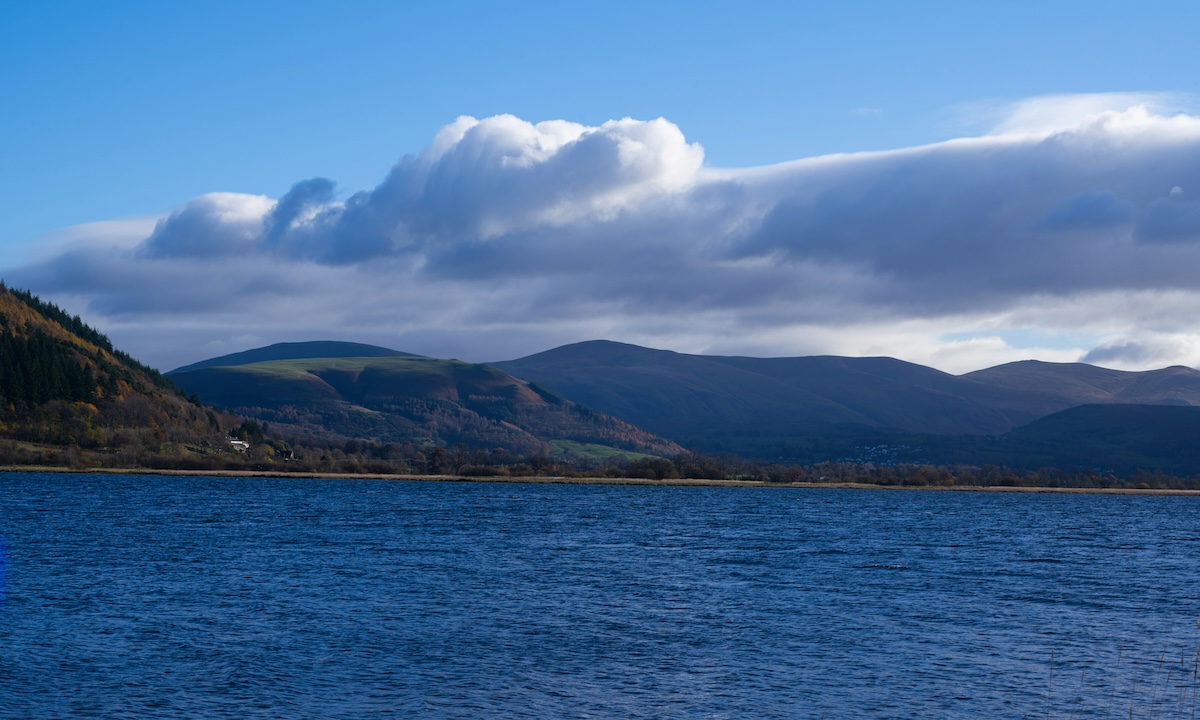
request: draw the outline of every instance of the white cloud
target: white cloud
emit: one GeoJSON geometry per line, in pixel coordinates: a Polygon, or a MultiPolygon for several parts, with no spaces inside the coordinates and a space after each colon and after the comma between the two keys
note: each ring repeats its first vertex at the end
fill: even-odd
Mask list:
{"type": "Polygon", "coordinates": [[[408,351],[494,361],[577,340],[604,337],[681,350],[752,354],[885,354],[959,371],[1026,357],[1077,360],[1091,347],[1014,346],[1005,328],[1034,328],[1047,335],[1085,332],[1097,340],[1096,361],[1154,364],[1197,361],[1189,334],[1200,287],[1200,205],[1181,191],[1200,182],[1200,117],[1164,110],[1164,101],[1139,95],[1041,98],[1018,104],[988,134],[916,148],[806,159],[767,168],[728,170],[704,167],[702,148],[667,120],[618,120],[591,127],[564,121],[532,123],[513,117],[460,118],[441,130],[425,150],[401,159],[379,186],[338,201],[331,180],[306,179],[280,199],[231,194],[202,195],[167,216],[132,245],[100,236],[8,273],[9,280],[77,308],[144,359],[168,368],[241,343],[330,338],[376,342],[408,351]]]}
{"type": "Polygon", "coordinates": [[[263,222],[276,203],[267,197],[234,193],[209,193],[194,199],[156,224],[154,231],[138,249],[150,258],[209,257],[228,257],[255,250],[263,232],[263,222]]]}
{"type": "Polygon", "coordinates": [[[130,249],[144,241],[164,216],[133,217],[92,222],[63,228],[39,236],[23,244],[6,250],[6,259],[11,263],[46,262],[61,254],[75,250],[105,246],[130,249]]]}
{"type": "Polygon", "coordinates": [[[1158,133],[1177,124],[1194,124],[1195,120],[1187,114],[1196,108],[1195,98],[1178,93],[1156,92],[1111,92],[1046,95],[1010,101],[990,101],[963,103],[948,109],[952,125],[971,135],[987,136],[1046,137],[1056,133],[1073,131],[1099,124],[1109,124],[1109,130],[1123,128],[1135,131],[1148,125],[1155,125],[1158,133]]]}
{"type": "Polygon", "coordinates": [[[1056,132],[1069,130],[1107,118],[1125,116],[1127,121],[1133,120],[1142,121],[1150,117],[1151,107],[1158,113],[1152,117],[1161,117],[1162,109],[1170,96],[1154,93],[1094,93],[1082,94],[1048,95],[1020,100],[1002,109],[1004,117],[991,129],[991,134],[1048,135],[1056,132]]]}

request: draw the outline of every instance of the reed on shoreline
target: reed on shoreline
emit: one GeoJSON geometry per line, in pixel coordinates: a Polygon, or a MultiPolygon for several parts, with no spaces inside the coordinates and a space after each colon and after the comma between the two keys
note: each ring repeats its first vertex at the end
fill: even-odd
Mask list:
{"type": "MultiPolygon", "coordinates": [[[[1084,719],[1089,718],[1127,718],[1131,720],[1195,720],[1200,704],[1200,645],[1171,647],[1165,644],[1156,651],[1119,646],[1112,667],[1102,661],[1065,657],[1052,649],[1048,663],[1044,718],[1084,719]]],[[[1036,716],[1024,715],[1023,720],[1035,720],[1036,716]]]]}

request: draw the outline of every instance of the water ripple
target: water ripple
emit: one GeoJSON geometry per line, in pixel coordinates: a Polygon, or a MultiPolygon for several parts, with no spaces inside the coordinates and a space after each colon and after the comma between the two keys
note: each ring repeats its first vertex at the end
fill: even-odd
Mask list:
{"type": "Polygon", "coordinates": [[[290,480],[0,475],[0,717],[356,718],[387,715],[433,718],[853,718],[1188,717],[1195,698],[1200,535],[1194,498],[573,486],[290,480]]]}

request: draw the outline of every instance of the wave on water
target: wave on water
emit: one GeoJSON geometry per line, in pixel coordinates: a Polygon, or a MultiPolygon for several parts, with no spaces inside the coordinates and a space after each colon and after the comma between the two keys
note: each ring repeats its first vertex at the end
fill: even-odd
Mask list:
{"type": "Polygon", "coordinates": [[[1194,694],[1200,569],[1194,498],[970,493],[865,493],[824,490],[750,494],[737,489],[447,483],[27,475],[0,473],[0,598],[0,716],[36,719],[60,717],[350,718],[392,713],[438,718],[834,718],[1168,717],[1194,694]]]}

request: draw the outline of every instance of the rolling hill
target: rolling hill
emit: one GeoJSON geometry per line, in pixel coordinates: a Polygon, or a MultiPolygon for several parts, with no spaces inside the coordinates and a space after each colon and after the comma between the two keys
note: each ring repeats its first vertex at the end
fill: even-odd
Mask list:
{"type": "Polygon", "coordinates": [[[1110,370],[1082,364],[1013,363],[959,376],[889,358],[808,357],[758,358],[689,355],[605,341],[590,341],[492,365],[688,446],[706,451],[809,461],[849,451],[860,445],[916,444],[929,447],[946,445],[948,441],[925,436],[998,436],[1050,414],[1085,404],[1200,405],[1200,371],[1179,367],[1140,373],[1110,370]]]}
{"type": "MultiPolygon", "coordinates": [[[[682,452],[679,446],[615,418],[588,409],[490,366],[396,354],[392,356],[311,358],[301,357],[243,364],[179,369],[168,374],[171,380],[210,403],[271,423],[273,427],[313,436],[330,434],[382,443],[447,446],[461,443],[473,448],[502,448],[516,452],[550,454],[557,447],[599,446],[637,453],[668,455],[682,452]]],[[[295,348],[300,355],[312,348],[295,348]]]]}
{"type": "Polygon", "coordinates": [[[1002,431],[1013,425],[1005,416],[955,393],[956,377],[935,370],[888,358],[805,357],[771,359],[690,355],[603,341],[594,341],[567,346],[513,361],[493,363],[494,367],[546,386],[568,397],[670,437],[692,439],[717,434],[806,432],[834,425],[850,425],[948,433],[1002,431]]]}

